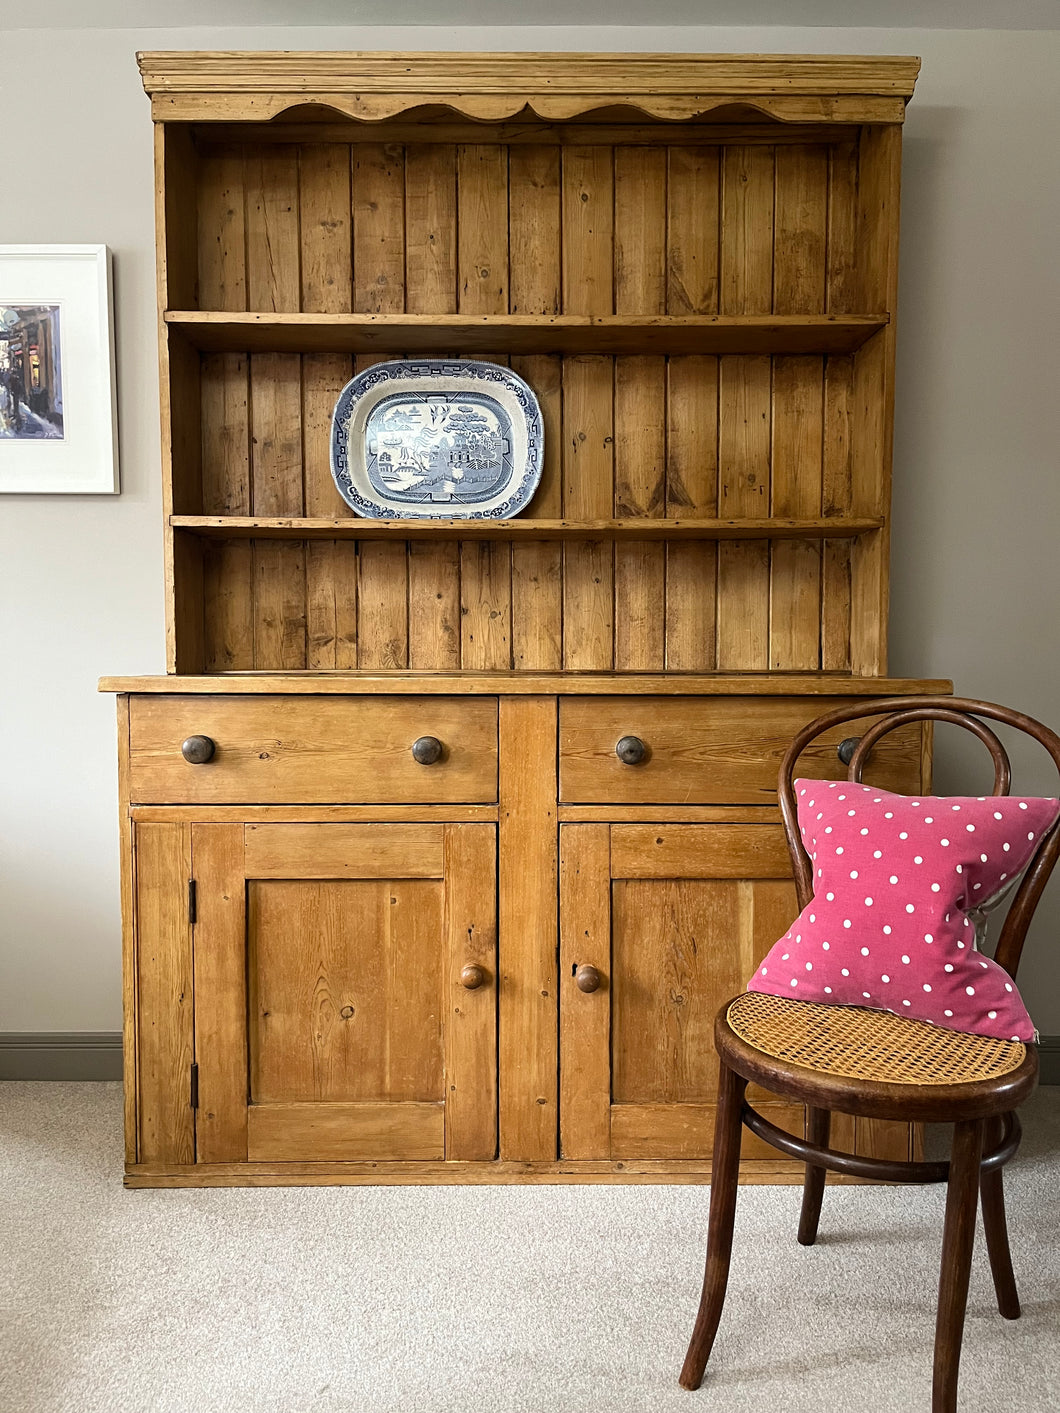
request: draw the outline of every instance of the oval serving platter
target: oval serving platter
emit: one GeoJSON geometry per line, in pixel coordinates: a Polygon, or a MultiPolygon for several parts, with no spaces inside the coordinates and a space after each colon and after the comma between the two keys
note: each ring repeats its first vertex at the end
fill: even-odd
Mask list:
{"type": "Polygon", "coordinates": [[[541,481],[543,424],[539,403],[529,386],[509,369],[492,363],[453,359],[393,360],[374,365],[352,379],[339,396],[332,420],[331,469],[340,494],[359,516],[390,519],[485,519],[512,517],[526,506],[541,481]]]}

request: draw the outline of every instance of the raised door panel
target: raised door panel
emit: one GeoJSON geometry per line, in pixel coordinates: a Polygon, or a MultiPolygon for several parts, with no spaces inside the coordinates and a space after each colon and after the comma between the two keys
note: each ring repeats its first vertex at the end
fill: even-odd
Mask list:
{"type": "MultiPolygon", "coordinates": [[[[710,1159],[719,1067],[713,1045],[713,1018],[724,1001],[740,991],[759,960],[798,912],[783,833],[778,825],[562,825],[561,1143],[564,1157],[661,1160],[710,1159]],[[597,990],[585,993],[577,985],[578,969],[588,963],[602,978],[597,990]]],[[[762,1093],[758,1101],[775,1123],[801,1133],[802,1109],[762,1093]]],[[[776,1159],[776,1153],[745,1133],[743,1157],[776,1159]]]]}
{"type": "Polygon", "coordinates": [[[193,826],[193,858],[198,887],[198,916],[195,929],[196,1051],[200,1076],[199,1162],[491,1159],[496,1150],[495,830],[490,824],[402,825],[203,825],[193,826]],[[481,985],[467,990],[460,975],[471,964],[481,969],[481,985]]]}

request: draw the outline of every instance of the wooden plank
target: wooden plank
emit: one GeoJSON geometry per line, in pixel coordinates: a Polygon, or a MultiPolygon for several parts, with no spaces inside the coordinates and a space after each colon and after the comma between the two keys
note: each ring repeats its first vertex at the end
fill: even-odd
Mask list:
{"type": "Polygon", "coordinates": [[[245,865],[247,878],[314,879],[441,878],[443,874],[443,824],[278,824],[247,824],[245,836],[245,865]]]}
{"type": "MultiPolygon", "coordinates": [[[[773,274],[774,154],[768,147],[726,148],[722,166],[721,269],[720,308],[726,314],[756,313],[771,307],[773,274]]],[[[753,515],[764,514],[769,505],[771,368],[768,358],[723,357],[719,371],[719,515],[753,515]]],[[[720,669],[762,670],[768,666],[769,547],[766,543],[718,546],[717,664],[720,669]]]]}
{"type": "Polygon", "coordinates": [[[446,892],[445,923],[448,950],[446,983],[448,1004],[444,1024],[445,1064],[445,1153],[447,1160],[493,1160],[497,1151],[497,1021],[496,832],[494,825],[477,823],[446,824],[444,834],[446,892]],[[484,983],[468,991],[461,983],[461,972],[469,965],[478,965],[485,974],[484,983]]]}
{"type": "Polygon", "coordinates": [[[352,314],[246,313],[173,309],[166,311],[163,322],[193,348],[208,352],[373,353],[382,357],[417,354],[445,355],[457,346],[465,354],[487,354],[502,348],[509,354],[693,354],[852,353],[887,325],[887,314],[781,316],[772,314],[650,315],[567,312],[557,315],[486,313],[431,314],[361,311],[352,314]]]}
{"type": "Polygon", "coordinates": [[[488,541],[467,541],[461,543],[460,593],[461,667],[472,670],[508,670],[511,666],[511,547],[507,543],[488,541]]]}
{"type": "MultiPolygon", "coordinates": [[[[611,1109],[611,1151],[614,1158],[626,1161],[647,1159],[665,1152],[670,1162],[693,1159],[708,1159],[712,1153],[715,1110],[714,1104],[677,1103],[673,1104],[618,1104],[611,1109]]],[[[775,1125],[801,1137],[803,1133],[803,1106],[779,1103],[762,1103],[755,1106],[775,1125]]],[[[744,1129],[741,1140],[741,1182],[746,1181],[744,1162],[776,1158],[776,1150],[744,1129]]]]}
{"type": "Polygon", "coordinates": [[[400,1158],[408,1160],[442,1159],[444,1152],[444,1106],[439,1103],[335,1103],[272,1103],[253,1106],[249,1112],[249,1150],[252,1161],[290,1162],[312,1154],[320,1161],[343,1161],[357,1158],[377,1160],[400,1158]]]}
{"type": "Polygon", "coordinates": [[[138,1040],[137,1044],[138,1150],[141,1161],[189,1163],[195,1162],[195,1124],[190,1102],[191,1065],[194,1057],[192,943],[187,901],[192,872],[190,827],[179,823],[137,825],[135,833],[137,909],[138,1040]]]}
{"type": "Polygon", "coordinates": [[[408,647],[409,667],[414,670],[450,671],[459,669],[461,664],[460,638],[461,632],[460,605],[460,554],[457,540],[410,541],[408,547],[408,598],[409,606],[408,647]]]}
{"type": "Polygon", "coordinates": [[[508,311],[508,157],[507,148],[478,144],[457,147],[458,254],[458,308],[461,313],[499,314],[508,311]]]}
{"type": "Polygon", "coordinates": [[[435,146],[415,144],[406,148],[405,175],[405,235],[406,307],[409,313],[435,314],[455,312],[457,307],[457,249],[456,148],[450,145],[435,146]]]}
{"type": "Polygon", "coordinates": [[[347,312],[352,310],[352,252],[350,162],[346,149],[336,145],[308,143],[299,148],[299,204],[301,309],[306,311],[347,312]]]}
{"type": "Polygon", "coordinates": [[[246,185],[246,274],[247,308],[260,311],[294,311],[300,309],[298,209],[298,155],[290,150],[260,147],[247,151],[245,161],[246,185]]]}
{"type": "MultiPolygon", "coordinates": [[[[600,358],[568,358],[563,363],[563,514],[572,521],[613,514],[614,448],[613,398],[613,369],[611,360],[600,358]]],[[[564,550],[563,665],[566,670],[609,670],[613,664],[613,553],[610,545],[588,542],[568,545],[564,550]]]]}
{"type": "Polygon", "coordinates": [[[613,268],[613,215],[614,193],[613,154],[610,149],[595,147],[566,147],[562,154],[562,309],[567,314],[612,314],[614,307],[613,268]]]}
{"type": "MultiPolygon", "coordinates": [[[[305,543],[306,609],[306,666],[311,669],[336,669],[357,667],[357,568],[356,545],[350,541],[313,541],[305,543]]],[[[306,514],[352,519],[352,513],[337,491],[330,469],[330,434],[334,406],[352,371],[349,359],[335,355],[306,355],[302,360],[302,412],[305,502],[306,514]]]]}
{"type": "Polygon", "coordinates": [[[199,1070],[199,1106],[196,1116],[196,1155],[199,1162],[239,1162],[247,1159],[247,1043],[246,932],[243,845],[244,830],[240,824],[205,823],[192,825],[192,861],[198,899],[194,936],[195,1052],[199,1070]]]}
{"type": "MultiPolygon", "coordinates": [[[[251,1001],[250,1015],[251,1095],[254,1104],[285,1103],[379,1102],[440,1101],[443,1095],[442,1007],[444,962],[443,885],[438,879],[349,879],[252,881],[248,889],[248,971],[251,1001]]],[[[314,1156],[310,1146],[301,1155],[314,1156]]]]}
{"type": "Polygon", "coordinates": [[[668,159],[667,201],[668,205],[666,311],[672,315],[717,313],[719,305],[719,154],[716,148],[672,146],[667,149],[668,159]]]}
{"type": "Polygon", "coordinates": [[[599,824],[563,825],[560,832],[560,1151],[564,1159],[610,1157],[610,1015],[613,984],[611,950],[611,902],[609,826],[599,824]],[[603,979],[598,991],[583,993],[573,979],[579,965],[594,965],[603,979]]]}
{"type": "Polygon", "coordinates": [[[615,824],[611,830],[611,872],[613,878],[637,880],[787,878],[792,868],[782,826],[766,824],[680,824],[669,826],[652,824],[615,824]]]}
{"type": "Polygon", "coordinates": [[[204,664],[206,672],[246,671],[254,668],[253,581],[253,543],[248,538],[207,542],[203,553],[204,643],[204,664]]]}
{"type": "Polygon", "coordinates": [[[117,733],[120,876],[120,900],[122,925],[123,1105],[124,1149],[126,1164],[135,1163],[138,1158],[138,1021],[139,1009],[136,878],[134,832],[129,805],[129,698],[122,693],[116,700],[117,733]]]}
{"type": "MultiPolygon", "coordinates": [[[[559,312],[561,276],[560,255],[560,155],[555,147],[529,146],[512,149],[509,154],[510,308],[517,314],[555,315],[559,312]]],[[[553,670],[562,666],[562,552],[558,545],[544,541],[512,546],[512,659],[516,670],[553,670]]],[[[531,355],[512,360],[512,369],[529,383],[538,399],[544,422],[544,463],[540,485],[524,515],[529,519],[554,517],[562,513],[561,414],[562,365],[559,357],[531,355]]]]}
{"type": "Polygon", "coordinates": [[[406,544],[366,540],[358,544],[358,668],[404,668],[408,662],[408,564],[406,544]]]}
{"type": "Polygon", "coordinates": [[[239,803],[347,803],[392,801],[396,803],[491,802],[497,799],[497,721],[495,700],[437,696],[360,698],[284,692],[284,682],[275,696],[189,695],[139,697],[132,705],[131,797],[134,802],[239,803]],[[217,744],[214,758],[204,766],[189,765],[181,755],[181,741],[193,734],[206,734],[217,744]],[[444,744],[443,757],[429,766],[417,763],[411,753],[412,744],[422,736],[434,736],[444,744]]]}
{"type": "MultiPolygon", "coordinates": [[[[128,812],[134,821],[153,822],[181,821],[236,822],[243,824],[287,823],[496,822],[498,815],[497,806],[472,805],[372,804],[314,805],[133,805],[128,812]]],[[[713,817],[714,812],[706,808],[698,813],[705,819],[713,817]]],[[[748,812],[744,807],[739,816],[744,818],[748,812]]],[[[641,817],[627,813],[623,818],[641,817]]]]}
{"type": "Polygon", "coordinates": [[[202,357],[200,372],[202,447],[202,503],[205,512],[214,514],[242,516],[251,514],[249,404],[249,359],[243,354],[210,354],[202,357]]]}
{"type": "Polygon", "coordinates": [[[548,1162],[557,1155],[557,943],[556,776],[556,705],[550,697],[503,697],[500,702],[501,777],[498,863],[499,1007],[499,1153],[501,1158],[548,1162]]]}
{"type": "MultiPolygon", "coordinates": [[[[615,515],[658,518],[665,514],[665,365],[661,359],[628,357],[615,360],[614,420],[615,515]]],[[[618,670],[660,670],[664,667],[665,615],[665,545],[647,540],[616,543],[614,555],[614,663],[618,670]]]]}
{"type": "Polygon", "coordinates": [[[246,310],[246,278],[245,185],[243,148],[239,146],[223,144],[212,148],[199,156],[198,213],[198,289],[200,306],[207,310],[246,310]]]}
{"type": "Polygon", "coordinates": [[[354,312],[393,313],[405,309],[404,152],[400,146],[365,144],[352,149],[353,258],[354,264],[354,312]]]}
{"type": "MultiPolygon", "coordinates": [[[[714,517],[717,508],[718,392],[718,366],[715,358],[691,356],[671,358],[668,363],[666,455],[666,517],[714,517]]],[[[681,542],[671,539],[666,547],[665,667],[671,671],[710,670],[716,662],[716,632],[717,546],[712,541],[681,542]]]]}

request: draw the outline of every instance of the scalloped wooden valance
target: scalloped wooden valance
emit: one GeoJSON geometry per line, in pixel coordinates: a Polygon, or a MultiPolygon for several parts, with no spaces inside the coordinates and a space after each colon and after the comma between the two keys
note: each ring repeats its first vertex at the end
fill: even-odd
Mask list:
{"type": "Polygon", "coordinates": [[[267,121],[293,108],[321,105],[356,121],[377,122],[417,108],[442,106],[475,120],[500,121],[528,111],[545,121],[563,121],[597,111],[624,107],[654,120],[689,121],[723,110],[748,109],[780,122],[901,123],[921,65],[918,58],[879,56],[768,56],[655,54],[294,52],[143,52],[137,57],[155,121],[267,121]]]}

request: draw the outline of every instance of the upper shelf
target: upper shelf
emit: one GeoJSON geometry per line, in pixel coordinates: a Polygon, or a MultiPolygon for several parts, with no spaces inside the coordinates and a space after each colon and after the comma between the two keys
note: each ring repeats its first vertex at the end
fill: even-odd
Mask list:
{"type": "Polygon", "coordinates": [[[212,352],[370,353],[443,354],[457,350],[462,353],[675,354],[850,354],[888,324],[888,315],[739,315],[649,316],[275,313],[174,310],[165,312],[165,322],[200,350],[212,352]]]}

